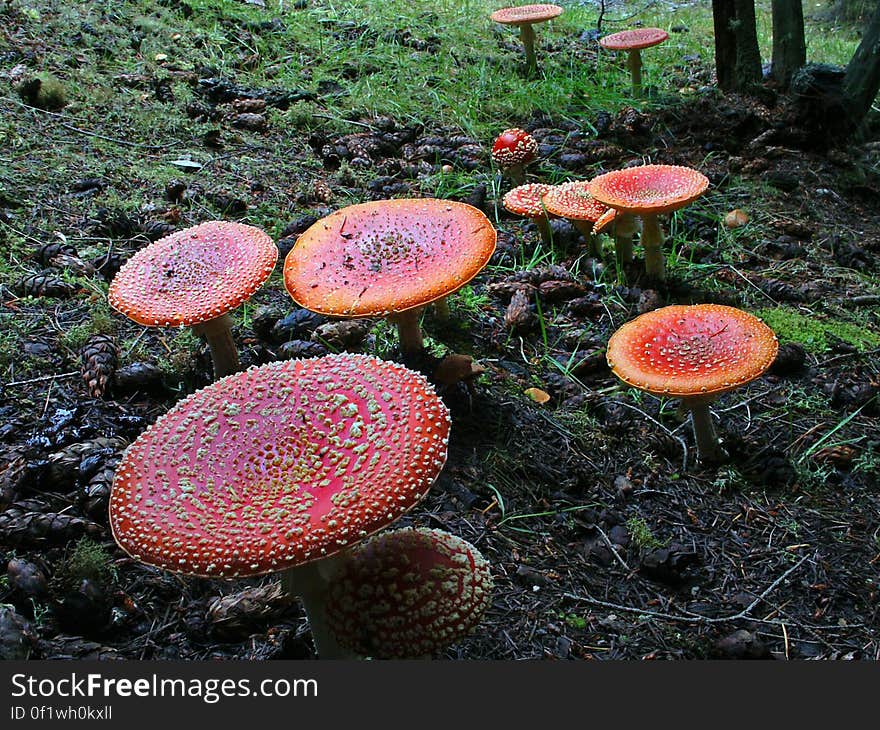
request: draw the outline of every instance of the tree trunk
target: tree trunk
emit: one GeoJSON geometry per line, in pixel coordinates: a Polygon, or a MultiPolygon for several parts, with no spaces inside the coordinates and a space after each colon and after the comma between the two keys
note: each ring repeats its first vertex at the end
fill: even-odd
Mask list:
{"type": "Polygon", "coordinates": [[[746,91],[752,86],[760,83],[762,76],[761,61],[757,38],[754,0],[712,0],[715,37],[716,70],[719,87],[724,91],[746,91]]]}
{"type": "Polygon", "coordinates": [[[783,90],[788,88],[792,74],[806,63],[806,52],[802,0],[772,0],[772,30],[773,34],[772,75],[783,90]]]}
{"type": "Polygon", "coordinates": [[[858,127],[868,113],[875,98],[880,90],[880,0],[878,0],[873,15],[860,43],[846,69],[843,85],[844,102],[850,115],[850,122],[854,128],[858,127]]]}

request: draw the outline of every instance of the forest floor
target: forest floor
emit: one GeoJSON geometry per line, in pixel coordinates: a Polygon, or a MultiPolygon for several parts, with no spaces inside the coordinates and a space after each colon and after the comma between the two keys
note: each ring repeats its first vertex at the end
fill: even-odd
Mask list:
{"type": "MultiPolygon", "coordinates": [[[[205,220],[225,217],[264,227],[285,255],[305,227],[341,206],[374,198],[431,196],[462,200],[483,209],[498,229],[498,247],[488,267],[450,301],[452,320],[423,319],[431,354],[467,353],[486,369],[471,386],[438,387],[454,415],[448,463],[425,502],[400,523],[440,527],[473,542],[493,566],[494,601],[478,631],[444,653],[452,659],[880,658],[880,277],[880,143],[860,139],[842,146],[804,134],[790,102],[770,90],[759,99],[719,94],[713,86],[709,11],[702,2],[665,7],[634,19],[672,31],[669,43],[645,53],[648,96],[632,98],[622,60],[598,50],[593,3],[567,3],[564,17],[539,32],[540,76],[523,82],[517,35],[488,21],[488,2],[390,3],[160,1],[73,4],[11,1],[0,12],[0,556],[9,570],[0,580],[0,656],[128,658],[306,658],[313,655],[305,617],[270,578],[225,582],[181,577],[133,562],[112,541],[105,511],[114,469],[127,445],[174,403],[212,379],[207,349],[188,331],[146,329],[110,310],[107,285],[127,257],[158,237],[205,220]],[[618,272],[609,241],[601,260],[590,258],[568,222],[553,221],[554,246],[544,247],[532,223],[504,212],[499,199],[511,185],[490,163],[493,136],[514,125],[539,139],[541,159],[527,169],[529,180],[555,183],[645,161],[693,166],[711,179],[704,198],[667,218],[667,285],[650,287],[638,267],[618,272]],[[720,398],[712,408],[730,460],[710,468],[696,461],[692,434],[672,402],[621,385],[604,362],[604,344],[621,323],[665,303],[732,304],[762,316],[780,337],[780,356],[767,376],[720,398]],[[48,99],[20,93],[21,83],[50,72],[64,89],[48,99]],[[514,331],[504,323],[511,292],[526,286],[531,307],[514,331]],[[102,397],[89,394],[83,364],[108,380],[102,397]],[[722,223],[726,212],[746,210],[749,224],[732,230],[722,223]],[[525,393],[532,387],[550,395],[541,405],[525,393]]],[[[299,312],[283,288],[279,266],[267,285],[236,313],[234,335],[245,365],[344,348],[398,360],[395,332],[383,323],[313,338],[323,320],[299,312]]],[[[858,39],[851,28],[838,31],[848,41],[824,60],[845,61],[858,39]]]]}

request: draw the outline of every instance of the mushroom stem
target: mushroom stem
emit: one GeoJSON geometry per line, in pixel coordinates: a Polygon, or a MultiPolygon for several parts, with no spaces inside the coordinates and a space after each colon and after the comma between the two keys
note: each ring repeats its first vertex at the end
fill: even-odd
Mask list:
{"type": "Polygon", "coordinates": [[[593,223],[590,221],[576,219],[571,221],[580,232],[588,245],[588,251],[590,255],[596,258],[601,258],[601,246],[599,242],[599,237],[593,233],[593,223]]]}
{"type": "Polygon", "coordinates": [[[529,76],[533,75],[537,69],[536,57],[534,48],[535,40],[535,33],[531,24],[525,23],[520,25],[520,36],[525,50],[526,60],[526,71],[529,76]]]}
{"type": "Polygon", "coordinates": [[[721,446],[715,430],[709,405],[710,401],[703,398],[687,398],[682,400],[683,405],[690,411],[693,430],[697,446],[698,456],[701,461],[712,463],[718,463],[726,457],[726,453],[721,446]]]}
{"type": "Polygon", "coordinates": [[[215,380],[239,371],[239,361],[238,354],[231,332],[232,319],[227,313],[219,317],[192,326],[195,333],[205,338],[211,352],[215,380]]]}
{"type": "Polygon", "coordinates": [[[545,215],[531,219],[536,226],[540,234],[543,244],[547,246],[552,246],[552,233],[548,218],[545,215]]]}
{"type": "Polygon", "coordinates": [[[524,166],[521,164],[514,164],[507,168],[507,172],[514,186],[518,186],[524,184],[526,180],[524,170],[524,166]]]}
{"type": "Polygon", "coordinates": [[[440,322],[447,322],[450,317],[450,310],[447,296],[433,302],[434,312],[434,318],[440,322]]]}
{"type": "Polygon", "coordinates": [[[637,221],[634,216],[625,213],[618,216],[614,224],[615,251],[618,262],[621,265],[633,262],[633,237],[638,229],[637,221]]]}
{"type": "Polygon", "coordinates": [[[641,242],[645,250],[645,263],[647,276],[658,281],[666,281],[665,263],[662,252],[662,246],[664,242],[664,236],[659,224],[658,217],[654,215],[642,215],[642,229],[641,242]]]}
{"type": "Polygon", "coordinates": [[[329,581],[328,570],[338,567],[339,562],[335,557],[331,557],[286,570],[281,573],[281,588],[290,595],[298,596],[301,600],[307,617],[318,657],[322,659],[338,659],[353,658],[352,654],[341,648],[328,628],[326,610],[327,588],[329,581]]]}
{"type": "Polygon", "coordinates": [[[420,325],[421,307],[416,307],[393,315],[388,319],[397,325],[399,336],[401,354],[406,355],[416,353],[424,349],[424,343],[420,325]]]}
{"type": "Polygon", "coordinates": [[[642,62],[640,52],[637,48],[628,52],[627,66],[630,71],[631,75],[633,90],[636,95],[640,95],[642,90],[642,77],[641,73],[642,67],[642,62]]]}

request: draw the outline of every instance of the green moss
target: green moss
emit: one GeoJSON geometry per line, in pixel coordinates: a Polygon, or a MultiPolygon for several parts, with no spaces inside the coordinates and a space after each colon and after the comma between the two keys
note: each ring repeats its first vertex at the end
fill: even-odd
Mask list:
{"type": "Polygon", "coordinates": [[[640,517],[631,517],[626,522],[626,527],[635,545],[642,550],[647,550],[662,548],[666,543],[660,540],[655,536],[650,527],[644,519],[640,517]]]}
{"type": "Polygon", "coordinates": [[[860,351],[868,350],[880,346],[880,334],[862,326],[833,319],[821,319],[806,316],[789,307],[777,307],[779,308],[755,310],[754,314],[762,319],[774,331],[781,342],[800,342],[808,351],[818,353],[825,351],[829,346],[834,338],[844,341],[860,351]]]}
{"type": "Polygon", "coordinates": [[[72,549],[61,561],[52,579],[53,587],[56,591],[75,589],[85,579],[104,584],[109,583],[114,575],[111,566],[111,553],[106,547],[87,537],[83,537],[77,541],[72,549]]]}

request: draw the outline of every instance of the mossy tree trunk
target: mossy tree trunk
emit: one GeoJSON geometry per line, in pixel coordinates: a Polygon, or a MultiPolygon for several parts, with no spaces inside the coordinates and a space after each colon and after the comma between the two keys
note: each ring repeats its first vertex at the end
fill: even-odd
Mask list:
{"type": "Polygon", "coordinates": [[[761,82],[762,75],[760,55],[757,38],[754,0],[712,0],[714,26],[716,69],[719,87],[724,91],[746,91],[751,87],[761,82]]]}
{"type": "Polygon", "coordinates": [[[806,63],[806,51],[802,0],[772,0],[772,30],[773,34],[772,75],[782,89],[787,89],[793,73],[806,63]]]}

